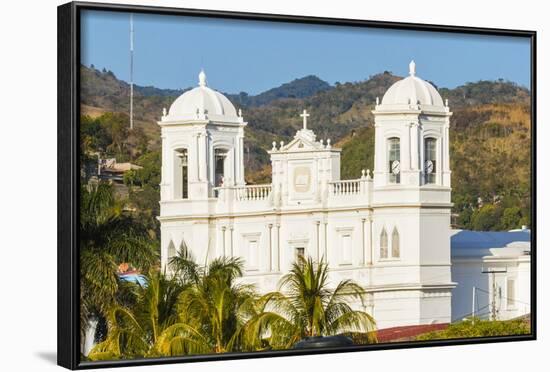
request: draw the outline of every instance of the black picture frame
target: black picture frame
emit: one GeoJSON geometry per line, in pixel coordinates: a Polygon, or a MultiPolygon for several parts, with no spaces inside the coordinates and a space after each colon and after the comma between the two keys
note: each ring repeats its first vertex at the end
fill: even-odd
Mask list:
{"type": "Polygon", "coordinates": [[[427,24],[422,24],[350,19],[343,19],[206,10],[131,5],[72,2],[58,7],[58,192],[58,278],[57,357],[58,365],[71,369],[149,365],[173,363],[315,354],[439,346],[532,340],[537,338],[536,287],[537,248],[536,207],[536,43],[537,32],[533,31],[427,24]],[[333,348],[234,353],[160,358],[89,362],[80,362],[79,339],[79,264],[78,253],[79,231],[79,167],[80,69],[80,15],[83,10],[95,10],[203,17],[325,25],[336,25],[385,29],[427,31],[483,35],[512,36],[529,38],[531,43],[531,165],[532,224],[531,235],[531,330],[530,335],[388,343],[333,348]]]}

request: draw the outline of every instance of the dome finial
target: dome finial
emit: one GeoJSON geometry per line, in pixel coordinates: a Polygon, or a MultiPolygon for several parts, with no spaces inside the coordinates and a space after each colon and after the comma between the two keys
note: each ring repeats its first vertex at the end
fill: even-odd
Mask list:
{"type": "Polygon", "coordinates": [[[410,76],[415,76],[416,72],[416,65],[414,61],[415,60],[411,60],[410,64],[409,65],[409,72],[410,76]]]}
{"type": "Polygon", "coordinates": [[[206,75],[204,71],[205,70],[201,68],[201,70],[198,77],[199,77],[199,86],[206,86],[206,75]]]}

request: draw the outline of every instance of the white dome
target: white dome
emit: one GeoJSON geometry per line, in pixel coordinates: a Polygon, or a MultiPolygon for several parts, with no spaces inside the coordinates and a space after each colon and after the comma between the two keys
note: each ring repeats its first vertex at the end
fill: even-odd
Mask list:
{"type": "Polygon", "coordinates": [[[411,61],[409,68],[409,76],[393,84],[386,92],[382,99],[382,105],[424,105],[444,107],[443,101],[440,95],[437,91],[435,87],[426,81],[416,76],[416,69],[415,62],[411,61]]]}
{"type": "Polygon", "coordinates": [[[182,120],[195,119],[205,117],[216,120],[221,120],[238,121],[237,111],[231,102],[222,94],[208,87],[206,83],[206,74],[202,70],[199,74],[199,86],[182,94],[172,104],[167,115],[162,119],[167,120],[182,120]]]}

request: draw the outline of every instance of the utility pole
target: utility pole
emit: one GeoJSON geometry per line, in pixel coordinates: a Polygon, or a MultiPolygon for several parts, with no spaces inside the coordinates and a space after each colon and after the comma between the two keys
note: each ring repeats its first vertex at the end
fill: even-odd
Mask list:
{"type": "Polygon", "coordinates": [[[475,321],[474,317],[475,319],[476,306],[475,308],[476,300],[476,288],[477,287],[473,286],[472,291],[472,314],[471,312],[472,319],[472,323],[473,325],[475,321]]]}
{"type": "Polygon", "coordinates": [[[132,131],[133,127],[133,87],[133,63],[134,41],[134,34],[133,19],[133,15],[131,12],[130,17],[130,128],[132,131]]]}
{"type": "Polygon", "coordinates": [[[503,269],[492,269],[482,270],[482,273],[487,274],[491,274],[492,287],[491,300],[491,320],[495,321],[497,317],[496,300],[497,293],[496,277],[495,277],[497,273],[506,273],[507,269],[505,268],[503,269]]]}

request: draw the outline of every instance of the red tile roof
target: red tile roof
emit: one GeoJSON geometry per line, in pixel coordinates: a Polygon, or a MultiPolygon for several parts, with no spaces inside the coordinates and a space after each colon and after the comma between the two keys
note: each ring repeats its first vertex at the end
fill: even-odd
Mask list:
{"type": "Polygon", "coordinates": [[[449,324],[447,323],[443,323],[439,324],[430,324],[422,325],[402,326],[383,329],[377,331],[377,338],[379,343],[387,342],[404,341],[429,332],[443,330],[447,328],[449,324]]]}

